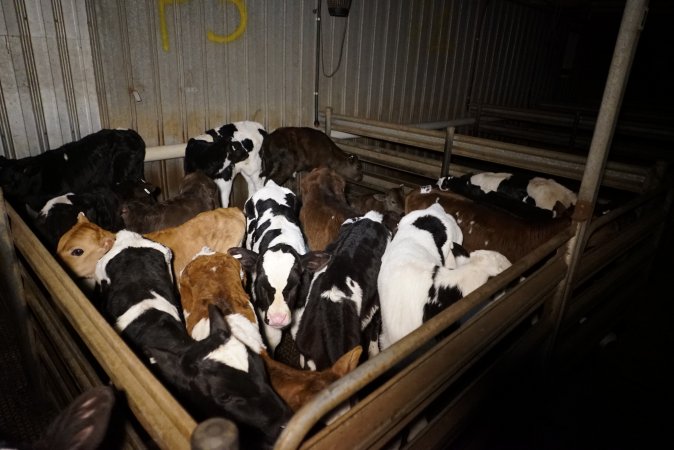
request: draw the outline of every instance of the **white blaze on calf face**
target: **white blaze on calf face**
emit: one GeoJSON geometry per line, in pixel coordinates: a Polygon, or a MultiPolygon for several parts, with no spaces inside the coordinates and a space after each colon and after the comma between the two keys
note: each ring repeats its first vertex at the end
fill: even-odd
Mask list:
{"type": "Polygon", "coordinates": [[[154,291],[151,291],[153,298],[143,300],[129,308],[116,320],[115,327],[120,333],[124,331],[128,325],[129,325],[147,311],[153,309],[165,312],[173,317],[176,321],[180,322],[179,312],[175,306],[154,291]]]}
{"type": "Polygon", "coordinates": [[[286,326],[290,323],[291,317],[290,310],[283,296],[283,291],[286,286],[290,272],[294,264],[295,260],[292,254],[279,251],[265,252],[263,266],[264,273],[266,273],[269,284],[275,289],[274,298],[271,302],[266,314],[267,316],[268,325],[277,328],[282,328],[286,326]]]}
{"type": "Polygon", "coordinates": [[[509,178],[513,175],[509,173],[504,173],[484,172],[471,176],[470,181],[473,185],[480,187],[483,192],[487,193],[492,192],[497,190],[500,183],[504,180],[509,178]]]}
{"type": "Polygon", "coordinates": [[[211,359],[222,363],[236,369],[248,372],[248,349],[259,355],[265,349],[260,332],[258,327],[240,314],[230,314],[226,316],[227,323],[231,330],[232,336],[227,342],[206,356],[206,359],[211,359]]]}

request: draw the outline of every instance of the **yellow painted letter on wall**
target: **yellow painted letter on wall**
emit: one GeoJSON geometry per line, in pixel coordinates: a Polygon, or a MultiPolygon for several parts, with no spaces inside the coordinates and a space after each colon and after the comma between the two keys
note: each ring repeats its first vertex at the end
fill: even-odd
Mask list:
{"type": "Polygon", "coordinates": [[[227,0],[235,5],[239,13],[240,21],[238,26],[231,34],[225,35],[220,35],[215,33],[211,31],[208,31],[207,36],[208,40],[217,43],[226,43],[231,42],[237,39],[244,33],[247,23],[247,11],[243,0],[227,0]]]}

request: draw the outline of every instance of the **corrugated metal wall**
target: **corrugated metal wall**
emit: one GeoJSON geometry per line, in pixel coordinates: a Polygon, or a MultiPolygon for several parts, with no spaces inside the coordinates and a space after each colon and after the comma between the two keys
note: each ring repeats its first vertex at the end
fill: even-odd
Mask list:
{"type": "MultiPolygon", "coordinates": [[[[6,43],[0,51],[0,127],[3,154],[16,158],[53,148],[104,127],[132,127],[141,133],[148,146],[179,143],[222,123],[245,119],[259,121],[270,130],[282,125],[312,125],[314,121],[314,97],[316,34],[316,0],[222,0],[218,1],[180,0],[3,0],[0,9],[0,35],[6,43]]],[[[353,0],[348,18],[329,17],[326,0],[322,0],[321,57],[318,104],[320,110],[331,105],[336,113],[403,123],[440,121],[466,116],[469,100],[523,106],[554,89],[555,46],[550,46],[551,34],[562,31],[550,8],[536,8],[519,2],[480,0],[353,0]]]]}
{"type": "Polygon", "coordinates": [[[17,1],[1,0],[0,5],[0,38],[4,42],[0,46],[0,138],[3,156],[19,158],[36,154],[72,141],[101,128],[87,24],[87,13],[82,2],[77,0],[47,1],[17,1]]]}

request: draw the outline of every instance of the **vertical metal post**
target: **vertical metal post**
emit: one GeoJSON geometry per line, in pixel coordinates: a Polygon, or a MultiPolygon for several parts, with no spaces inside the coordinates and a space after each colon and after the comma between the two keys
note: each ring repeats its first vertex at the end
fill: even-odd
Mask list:
{"type": "Polygon", "coordinates": [[[547,352],[547,361],[554,357],[553,353],[556,346],[561,323],[566,309],[566,303],[572,292],[574,278],[589,235],[589,222],[594,208],[621,105],[631,66],[648,9],[648,0],[627,0],[620,27],[595,127],[574,213],[575,235],[569,242],[566,255],[569,266],[566,278],[561,283],[552,305],[551,317],[554,321],[554,328],[547,352]]]}
{"type": "Polygon", "coordinates": [[[328,106],[327,108],[326,106],[325,117],[325,131],[326,135],[330,137],[331,133],[331,124],[332,108],[328,106]]]}
{"type": "Polygon", "coordinates": [[[319,127],[320,123],[318,118],[319,114],[319,90],[320,68],[321,33],[321,12],[322,0],[317,0],[317,4],[315,12],[316,14],[316,34],[315,61],[315,76],[314,99],[314,127],[319,127]]]}
{"type": "Polygon", "coordinates": [[[441,170],[440,177],[447,177],[449,172],[449,166],[450,164],[453,145],[453,141],[455,133],[455,127],[447,127],[446,130],[445,145],[443,155],[443,161],[441,170]]]}

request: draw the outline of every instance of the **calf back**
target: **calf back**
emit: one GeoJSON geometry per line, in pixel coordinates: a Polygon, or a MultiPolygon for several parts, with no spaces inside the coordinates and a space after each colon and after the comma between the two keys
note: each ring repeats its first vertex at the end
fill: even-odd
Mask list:
{"type": "Polygon", "coordinates": [[[144,199],[125,201],[121,209],[121,215],[126,229],[141,233],[148,233],[180,225],[202,212],[212,210],[220,206],[219,190],[216,183],[202,172],[193,172],[185,176],[181,184],[179,194],[172,198],[160,202],[148,201],[144,199]]]}
{"type": "Polygon", "coordinates": [[[280,127],[265,137],[260,152],[262,163],[262,176],[275,181],[279,185],[283,184],[300,171],[305,171],[322,166],[329,166],[345,177],[357,181],[362,180],[362,165],[356,156],[348,154],[340,149],[326,134],[319,130],[308,127],[280,127]]]}
{"type": "Polygon", "coordinates": [[[462,229],[464,238],[463,245],[469,252],[479,249],[493,250],[502,254],[509,260],[513,262],[524,256],[564,229],[571,225],[571,219],[567,217],[526,220],[498,210],[477,203],[461,195],[432,188],[423,192],[418,189],[411,192],[406,196],[405,205],[406,214],[414,210],[423,209],[434,203],[438,202],[446,212],[454,216],[457,222],[462,229]]]}

